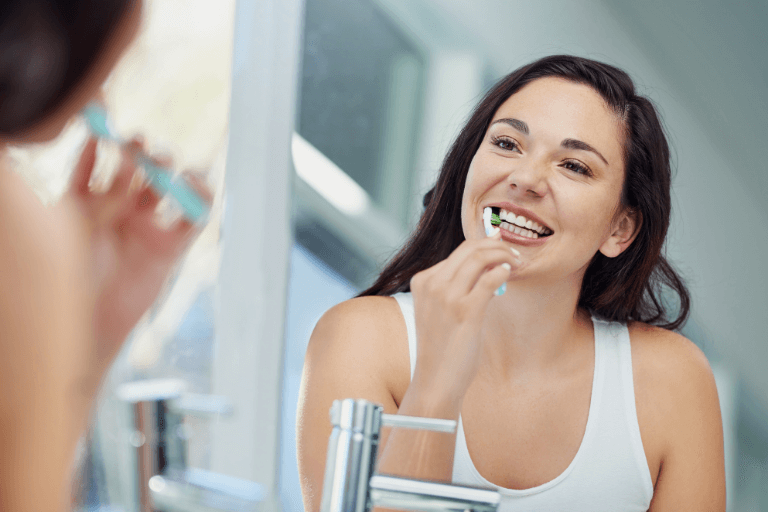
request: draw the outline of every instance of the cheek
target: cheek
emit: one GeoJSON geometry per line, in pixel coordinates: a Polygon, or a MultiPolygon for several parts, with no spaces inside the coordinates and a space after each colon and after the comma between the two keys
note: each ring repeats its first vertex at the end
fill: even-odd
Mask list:
{"type": "Polygon", "coordinates": [[[461,206],[461,224],[466,237],[469,222],[468,215],[472,207],[471,202],[472,198],[475,196],[474,191],[474,186],[473,171],[474,165],[471,163],[464,185],[461,206]]]}
{"type": "Polygon", "coordinates": [[[490,180],[481,172],[477,171],[483,167],[479,165],[478,156],[476,155],[471,162],[464,185],[462,198],[461,211],[461,221],[463,230],[466,238],[467,233],[471,232],[474,219],[474,213],[484,194],[490,187],[490,180]]]}
{"type": "Polygon", "coordinates": [[[572,233],[577,233],[592,240],[599,246],[610,234],[615,208],[613,201],[598,197],[594,194],[580,193],[576,190],[562,191],[557,204],[562,206],[559,210],[559,216],[572,233]]]}

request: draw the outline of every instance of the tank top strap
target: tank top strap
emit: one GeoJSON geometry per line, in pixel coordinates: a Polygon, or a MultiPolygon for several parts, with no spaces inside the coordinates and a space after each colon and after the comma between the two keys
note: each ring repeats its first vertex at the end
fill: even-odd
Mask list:
{"type": "Polygon", "coordinates": [[[623,429],[626,443],[622,448],[627,451],[625,459],[632,460],[644,494],[648,501],[652,498],[653,488],[646,456],[642,441],[637,414],[633,374],[631,345],[628,327],[623,323],[606,321],[593,316],[596,346],[601,344],[603,348],[604,371],[606,376],[606,385],[604,391],[604,405],[619,415],[604,419],[602,427],[608,427],[610,422],[614,431],[623,429]]]}
{"type": "Polygon", "coordinates": [[[400,307],[406,325],[409,347],[411,380],[413,376],[415,370],[417,353],[417,343],[414,305],[412,296],[410,292],[401,292],[391,295],[395,299],[400,307]]]}

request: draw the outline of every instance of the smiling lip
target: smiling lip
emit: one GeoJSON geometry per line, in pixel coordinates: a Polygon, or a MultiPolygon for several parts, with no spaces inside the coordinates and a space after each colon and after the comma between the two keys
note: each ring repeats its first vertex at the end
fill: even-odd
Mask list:
{"type": "Polygon", "coordinates": [[[530,247],[537,247],[542,245],[546,242],[549,237],[540,237],[535,239],[516,234],[512,232],[502,228],[500,228],[501,236],[502,240],[519,245],[530,247]]]}

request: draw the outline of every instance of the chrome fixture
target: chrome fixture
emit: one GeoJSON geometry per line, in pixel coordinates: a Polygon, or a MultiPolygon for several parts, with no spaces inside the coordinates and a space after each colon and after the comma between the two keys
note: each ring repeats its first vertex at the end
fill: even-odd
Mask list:
{"type": "Polygon", "coordinates": [[[266,497],[262,486],[256,483],[187,466],[187,432],[183,420],[188,415],[213,417],[231,414],[232,408],[223,397],[185,393],[184,381],[172,379],[157,379],[132,382],[121,385],[116,392],[117,397],[125,404],[130,427],[127,432],[126,440],[132,453],[134,481],[131,503],[127,503],[128,512],[206,512],[231,511],[254,512],[266,497]]]}
{"type": "Polygon", "coordinates": [[[364,400],[345,399],[334,401],[330,412],[333,428],[329,442],[320,512],[368,512],[374,507],[379,507],[426,512],[455,511],[496,512],[501,496],[494,490],[374,474],[381,426],[392,426],[452,433],[456,428],[456,421],[383,414],[383,406],[364,400]]]}

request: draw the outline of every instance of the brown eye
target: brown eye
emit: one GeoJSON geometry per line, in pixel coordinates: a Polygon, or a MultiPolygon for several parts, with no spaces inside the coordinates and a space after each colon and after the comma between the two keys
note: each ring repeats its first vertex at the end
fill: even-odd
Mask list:
{"type": "Polygon", "coordinates": [[[509,151],[519,150],[518,144],[512,139],[507,138],[503,137],[492,137],[491,143],[501,149],[509,151]]]}
{"type": "Polygon", "coordinates": [[[576,161],[571,160],[563,162],[563,167],[571,171],[587,176],[592,176],[591,170],[582,164],[576,161]]]}

